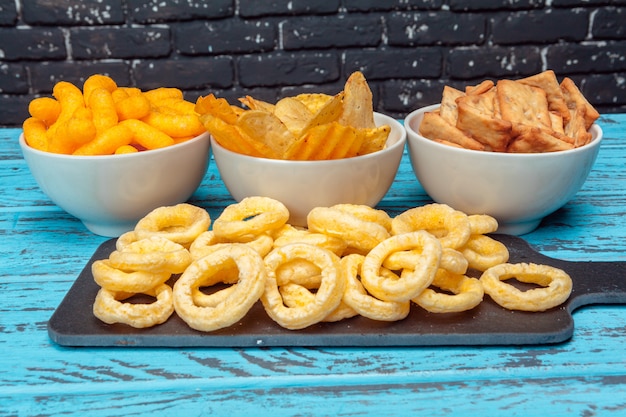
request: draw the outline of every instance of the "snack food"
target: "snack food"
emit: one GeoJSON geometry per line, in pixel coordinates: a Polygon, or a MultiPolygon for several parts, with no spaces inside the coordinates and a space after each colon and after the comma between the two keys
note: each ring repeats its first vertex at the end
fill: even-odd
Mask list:
{"type": "Polygon", "coordinates": [[[267,314],[281,326],[292,330],[304,328],[321,321],[340,304],[346,284],[346,280],[340,269],[338,257],[328,250],[310,244],[295,243],[276,248],[265,257],[265,263],[267,271],[267,280],[265,290],[261,296],[261,300],[267,314]],[[321,281],[313,299],[291,308],[285,306],[276,279],[276,271],[281,265],[295,259],[306,259],[320,268],[321,274],[321,281]]]}
{"type": "Polygon", "coordinates": [[[467,149],[500,152],[531,153],[561,151],[583,146],[591,140],[591,135],[588,131],[599,115],[570,78],[565,77],[560,85],[553,70],[547,70],[538,74],[518,80],[501,79],[495,82],[487,80],[475,86],[469,86],[463,91],[447,86],[443,89],[440,109],[425,113],[419,131],[423,136],[438,142],[467,149]]]}
{"type": "Polygon", "coordinates": [[[92,263],[93,278],[101,288],[94,306],[94,315],[108,323],[118,322],[137,327],[157,326],[170,314],[168,304],[191,328],[207,332],[230,326],[242,319],[254,303],[260,301],[268,316],[283,328],[297,330],[322,322],[340,321],[359,315],[375,321],[394,321],[406,319],[413,305],[435,314],[456,313],[472,309],[482,303],[485,293],[504,308],[531,311],[542,311],[565,302],[571,290],[571,279],[564,271],[544,265],[510,264],[507,247],[487,234],[497,231],[497,221],[488,215],[466,215],[440,203],[405,210],[392,219],[386,212],[366,206],[343,204],[315,209],[312,219],[326,228],[297,228],[285,223],[287,217],[279,201],[256,197],[226,207],[216,221],[223,231],[206,230],[208,214],[201,208],[189,205],[162,207],[145,216],[134,229],[120,236],[110,257],[92,263]],[[502,281],[513,278],[542,287],[523,291],[502,281]],[[368,225],[375,225],[381,236],[373,240],[358,234],[358,226],[367,233],[368,225]],[[132,300],[134,293],[158,298],[156,302],[135,304],[132,300]],[[355,245],[358,239],[371,241],[366,245],[355,245]],[[141,314],[155,316],[139,318],[141,314]]]}
{"type": "Polygon", "coordinates": [[[195,239],[210,228],[211,219],[207,211],[199,207],[186,203],[182,203],[173,206],[161,207],[154,209],[137,222],[134,230],[136,239],[148,238],[152,236],[161,236],[188,248],[195,239]]]}
{"type": "Polygon", "coordinates": [[[93,312],[96,317],[107,324],[122,323],[137,328],[144,328],[151,327],[164,322],[169,318],[174,311],[171,287],[165,284],[161,284],[153,289],[146,291],[145,294],[156,298],[156,301],[145,303],[139,303],[123,302],[128,298],[136,294],[109,290],[102,288],[99,290],[94,301],[93,312]]]}
{"type": "Polygon", "coordinates": [[[39,150],[56,153],[82,155],[108,155],[135,152],[171,146],[183,140],[202,134],[205,130],[195,112],[193,103],[184,100],[181,90],[174,88],[159,88],[143,92],[138,89],[118,86],[114,80],[107,76],[99,74],[94,74],[85,80],[82,89],[66,81],[59,81],[53,88],[53,97],[41,97],[33,99],[29,105],[30,117],[24,121],[23,127],[25,140],[29,146],[39,150]]]}
{"type": "Polygon", "coordinates": [[[524,263],[513,264],[503,263],[489,268],[481,275],[480,280],[486,293],[497,303],[507,309],[529,311],[543,311],[561,304],[569,297],[572,289],[572,280],[565,271],[548,265],[543,265],[524,263]],[[523,291],[503,281],[513,278],[525,283],[534,283],[543,288],[533,288],[523,291]]]}
{"type": "Polygon", "coordinates": [[[178,315],[192,328],[202,331],[211,331],[226,327],[240,320],[260,297],[265,288],[266,272],[261,256],[253,249],[243,244],[231,244],[209,255],[195,261],[186,269],[174,285],[173,292],[174,307],[178,315]],[[231,268],[234,264],[237,273],[237,281],[231,287],[220,295],[210,295],[206,298],[220,298],[214,302],[204,301],[202,306],[196,304],[197,299],[193,298],[193,290],[203,287],[209,287],[223,281],[218,271],[231,268]]]}
{"type": "Polygon", "coordinates": [[[373,115],[372,94],[362,73],[356,71],[348,78],[343,91],[333,96],[322,94],[300,94],[294,97],[286,97],[273,104],[247,96],[239,100],[249,109],[244,110],[216,97],[212,94],[199,98],[195,108],[203,125],[221,146],[232,151],[252,156],[277,159],[300,160],[323,160],[345,158],[371,153],[384,148],[386,141],[391,129],[389,125],[375,126],[373,115]]]}

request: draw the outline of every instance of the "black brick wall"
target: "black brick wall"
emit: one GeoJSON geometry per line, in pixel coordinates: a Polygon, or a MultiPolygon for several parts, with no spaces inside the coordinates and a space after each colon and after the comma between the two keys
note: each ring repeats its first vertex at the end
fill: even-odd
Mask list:
{"type": "Polygon", "coordinates": [[[264,0],[55,0],[0,0],[0,126],[19,126],[27,115],[27,104],[34,96],[49,95],[55,82],[66,80],[80,85],[92,73],[110,74],[119,84],[147,89],[161,86],[180,87],[191,101],[210,92],[234,102],[245,93],[270,101],[305,91],[338,92],[352,70],[363,70],[375,94],[375,109],[400,118],[419,106],[438,102],[443,84],[462,86],[490,78],[518,78],[553,68],[559,77],[569,76],[575,80],[592,103],[603,113],[626,112],[626,0],[264,0]]]}

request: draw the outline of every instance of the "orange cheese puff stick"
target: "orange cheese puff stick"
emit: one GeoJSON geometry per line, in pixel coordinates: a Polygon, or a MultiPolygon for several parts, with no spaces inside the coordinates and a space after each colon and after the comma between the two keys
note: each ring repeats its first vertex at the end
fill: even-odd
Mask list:
{"type": "Polygon", "coordinates": [[[83,107],[81,107],[76,110],[71,118],[62,124],[55,130],[54,135],[49,135],[49,146],[48,151],[56,153],[72,154],[77,148],[90,141],[96,137],[96,127],[94,124],[91,110],[83,107]]]}
{"type": "Polygon", "coordinates": [[[118,124],[127,128],[133,133],[133,142],[138,144],[147,149],[155,149],[173,145],[175,142],[169,135],[139,120],[133,119],[127,119],[118,124]]]}
{"type": "Polygon", "coordinates": [[[96,88],[91,93],[87,103],[93,114],[93,122],[98,133],[105,131],[118,123],[118,116],[115,104],[112,97],[111,92],[103,88],[96,88]]]}
{"type": "Polygon", "coordinates": [[[23,123],[23,128],[24,138],[27,144],[31,147],[38,150],[44,151],[48,151],[48,138],[46,134],[46,125],[43,121],[35,117],[31,117],[26,119],[23,123]]]}
{"type": "Polygon", "coordinates": [[[151,105],[147,98],[142,95],[128,95],[127,97],[115,103],[115,107],[120,121],[130,119],[141,119],[147,116],[151,110],[151,105]]]}
{"type": "Polygon", "coordinates": [[[88,103],[92,92],[99,88],[103,88],[109,92],[113,92],[117,87],[117,85],[113,79],[104,75],[96,74],[91,76],[84,82],[83,87],[83,93],[86,103],[88,103]]]}
{"type": "Polygon", "coordinates": [[[131,145],[123,145],[116,149],[114,153],[117,154],[121,154],[136,153],[140,151],[135,147],[131,145]]]}
{"type": "Polygon", "coordinates": [[[85,107],[85,104],[82,92],[79,88],[68,82],[60,81],[53,88],[53,95],[60,104],[61,110],[57,119],[54,124],[49,127],[49,133],[54,133],[56,126],[61,124],[70,119],[78,108],[85,107]]]}
{"type": "Polygon", "coordinates": [[[31,116],[41,120],[48,126],[51,126],[58,118],[61,112],[61,104],[53,98],[49,97],[40,97],[32,100],[29,104],[28,110],[31,116]]]}
{"type": "Polygon", "coordinates": [[[148,124],[164,132],[172,137],[196,136],[206,131],[195,112],[191,114],[183,114],[167,107],[161,107],[155,110],[154,109],[142,120],[148,124]]]}
{"type": "Polygon", "coordinates": [[[64,81],[59,81],[53,88],[53,95],[60,104],[61,110],[58,117],[54,123],[50,125],[47,131],[48,141],[48,151],[58,153],[70,153],[73,148],[64,142],[65,132],[58,132],[61,130],[65,130],[67,122],[72,118],[77,109],[85,108],[84,98],[80,89],[71,83],[64,81]]]}
{"type": "Polygon", "coordinates": [[[119,124],[97,135],[95,139],[78,148],[73,154],[76,155],[111,155],[121,146],[130,144],[133,138],[133,134],[131,130],[122,125],[119,124]]]}
{"type": "Polygon", "coordinates": [[[152,103],[157,103],[162,100],[170,98],[176,98],[182,100],[184,95],[180,89],[174,88],[161,87],[143,92],[143,95],[152,103]]]}
{"type": "Polygon", "coordinates": [[[124,91],[126,90],[122,88],[118,88],[112,91],[111,95],[115,104],[116,104],[129,97],[128,91],[124,91]]]}

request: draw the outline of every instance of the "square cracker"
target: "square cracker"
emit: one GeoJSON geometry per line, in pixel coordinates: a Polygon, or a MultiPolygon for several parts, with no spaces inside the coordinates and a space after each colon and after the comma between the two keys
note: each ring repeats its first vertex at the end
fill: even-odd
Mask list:
{"type": "Polygon", "coordinates": [[[512,126],[511,122],[494,117],[493,106],[493,96],[490,101],[485,94],[479,96],[467,96],[457,101],[458,111],[458,120],[457,127],[471,137],[485,146],[485,150],[500,152],[505,152],[509,143],[512,138],[512,126]]]}
{"type": "Polygon", "coordinates": [[[564,96],[563,91],[553,70],[547,70],[541,73],[525,78],[517,80],[522,83],[543,89],[546,93],[549,110],[556,113],[562,117],[564,121],[569,120],[570,114],[564,96]]]}
{"type": "Polygon", "coordinates": [[[552,152],[573,149],[575,146],[560,138],[554,135],[550,132],[544,129],[523,125],[521,128],[521,133],[512,140],[508,146],[507,151],[513,153],[533,153],[552,152]]]}
{"type": "Polygon", "coordinates": [[[587,131],[592,125],[600,116],[596,109],[591,105],[578,88],[574,82],[569,78],[567,77],[562,80],[561,85],[568,108],[573,109],[579,108],[584,109],[584,117],[587,131]]]}
{"type": "Polygon", "coordinates": [[[479,142],[471,138],[456,127],[448,123],[442,118],[438,112],[426,112],[419,127],[419,133],[424,136],[432,140],[438,141],[442,140],[458,144],[468,149],[479,150],[484,150],[484,146],[479,142]]]}
{"type": "Polygon", "coordinates": [[[465,96],[465,93],[459,90],[449,86],[444,86],[441,102],[440,111],[440,115],[445,121],[454,126],[456,125],[457,121],[457,107],[456,100],[461,97],[465,96]]]}
{"type": "Polygon", "coordinates": [[[586,127],[586,121],[584,117],[585,110],[580,108],[570,110],[571,116],[569,122],[564,127],[564,134],[571,138],[575,148],[587,144],[591,140],[592,136],[588,131],[586,127]]]}
{"type": "Polygon", "coordinates": [[[552,123],[548,106],[547,95],[543,89],[515,81],[506,80],[499,80],[496,87],[496,94],[503,120],[509,120],[514,126],[516,130],[518,125],[535,126],[551,130],[552,123]]]}

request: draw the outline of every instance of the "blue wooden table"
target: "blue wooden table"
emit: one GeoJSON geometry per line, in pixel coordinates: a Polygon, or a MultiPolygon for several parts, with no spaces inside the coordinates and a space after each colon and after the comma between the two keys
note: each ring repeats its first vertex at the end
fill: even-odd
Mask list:
{"type": "MultiPolygon", "coordinates": [[[[148,415],[194,416],[316,416],[451,415],[518,416],[534,415],[571,416],[626,415],[626,305],[592,305],[574,312],[575,328],[572,339],[555,345],[519,346],[363,348],[131,348],[74,348],[58,346],[48,338],[46,323],[95,250],[107,239],[88,232],[79,221],[60,210],[39,190],[22,158],[17,142],[19,129],[0,129],[0,416],[125,416],[148,415]]],[[[599,121],[605,135],[599,158],[586,184],[571,203],[544,220],[539,229],[523,237],[539,251],[551,257],[574,261],[626,261],[626,115],[605,115],[599,121]]],[[[406,156],[393,186],[379,206],[393,214],[431,201],[415,180],[406,156]]],[[[215,166],[212,162],[204,181],[190,202],[207,208],[214,219],[232,201],[221,182],[215,166]]]]}

